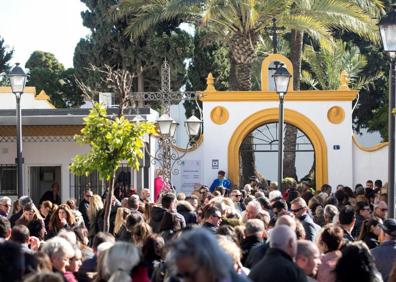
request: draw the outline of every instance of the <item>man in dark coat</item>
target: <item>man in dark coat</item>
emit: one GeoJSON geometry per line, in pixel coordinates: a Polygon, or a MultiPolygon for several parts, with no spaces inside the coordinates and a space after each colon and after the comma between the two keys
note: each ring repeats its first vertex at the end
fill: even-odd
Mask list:
{"type": "Polygon", "coordinates": [[[320,226],[315,223],[314,222],[312,218],[309,214],[308,212],[308,208],[306,202],[303,198],[299,197],[298,197],[291,202],[291,210],[297,219],[298,218],[301,222],[304,228],[306,235],[305,239],[307,240],[314,241],[316,235],[320,229],[320,226]]]}
{"type": "Polygon", "coordinates": [[[251,219],[246,222],[245,229],[245,238],[242,240],[241,245],[242,253],[242,257],[241,261],[244,266],[246,264],[245,263],[251,249],[260,244],[263,242],[264,226],[264,224],[262,220],[256,219],[251,219]]]}
{"type": "Polygon", "coordinates": [[[92,196],[93,196],[93,192],[89,189],[87,190],[85,190],[84,193],[83,198],[79,204],[79,210],[81,213],[83,217],[84,222],[86,227],[89,227],[89,219],[87,213],[87,212],[89,205],[89,201],[92,196]]]}
{"type": "Polygon", "coordinates": [[[396,260],[396,219],[387,219],[381,226],[384,232],[384,240],[381,245],[371,250],[371,254],[373,255],[377,269],[381,274],[384,281],[390,281],[388,279],[396,260]]]}
{"type": "Polygon", "coordinates": [[[296,282],[306,282],[307,280],[305,273],[294,264],[293,260],[297,252],[297,240],[295,232],[289,227],[284,225],[274,227],[271,233],[270,240],[270,246],[263,259],[252,268],[248,278],[255,282],[270,282],[274,281],[281,282],[287,282],[291,281],[296,282]]]}

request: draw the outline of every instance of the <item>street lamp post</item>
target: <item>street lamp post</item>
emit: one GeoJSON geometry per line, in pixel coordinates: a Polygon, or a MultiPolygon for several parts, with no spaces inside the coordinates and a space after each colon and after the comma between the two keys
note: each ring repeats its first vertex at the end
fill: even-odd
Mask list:
{"type": "MultiPolygon", "coordinates": [[[[184,156],[187,152],[187,147],[184,151],[184,153],[179,155],[174,149],[176,145],[176,140],[174,137],[177,127],[179,124],[172,119],[168,114],[163,114],[157,119],[157,123],[160,135],[159,142],[159,147],[160,151],[157,152],[156,156],[153,156],[153,159],[161,163],[162,171],[163,169],[164,178],[171,183],[172,174],[176,174],[173,169],[174,165],[180,161],[184,156]]],[[[202,121],[194,116],[192,116],[185,121],[185,125],[189,138],[187,145],[188,146],[195,137],[200,134],[201,124],[202,126],[202,121]]]]}
{"type": "Polygon", "coordinates": [[[17,156],[16,160],[17,166],[17,173],[18,197],[21,197],[23,194],[23,168],[22,145],[22,136],[21,113],[21,109],[20,105],[21,97],[23,93],[26,82],[27,75],[20,66],[18,62],[15,67],[11,71],[8,76],[11,84],[12,91],[16,97],[16,114],[17,124],[16,128],[17,142],[17,156]]]}
{"type": "Polygon", "coordinates": [[[279,66],[273,76],[275,85],[275,89],[279,96],[279,118],[278,143],[279,141],[278,150],[278,187],[280,188],[282,184],[283,174],[283,136],[284,114],[284,98],[287,93],[288,88],[291,76],[287,69],[283,66],[279,66]]]}
{"type": "Polygon", "coordinates": [[[379,23],[382,42],[384,49],[390,56],[389,87],[389,96],[388,119],[388,136],[389,140],[388,161],[388,199],[389,217],[394,219],[395,199],[395,190],[394,192],[395,184],[395,117],[392,112],[395,107],[395,103],[396,85],[395,81],[396,77],[396,58],[395,60],[396,52],[396,5],[392,4],[392,10],[381,19],[379,23]]]}

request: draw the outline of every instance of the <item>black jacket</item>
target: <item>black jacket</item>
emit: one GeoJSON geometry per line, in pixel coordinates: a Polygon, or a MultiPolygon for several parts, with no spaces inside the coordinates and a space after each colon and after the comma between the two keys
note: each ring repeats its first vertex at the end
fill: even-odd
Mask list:
{"type": "Polygon", "coordinates": [[[363,240],[369,248],[370,249],[372,249],[378,246],[379,246],[380,242],[379,244],[378,237],[373,233],[370,232],[366,234],[366,235],[363,239],[363,240]]]}
{"type": "Polygon", "coordinates": [[[246,261],[246,260],[248,257],[250,250],[254,247],[261,244],[262,243],[262,239],[258,238],[259,237],[252,235],[254,236],[249,236],[242,240],[241,245],[242,253],[242,257],[241,261],[244,266],[246,261]]]}
{"type": "Polygon", "coordinates": [[[79,210],[81,213],[83,217],[84,221],[86,227],[89,227],[89,219],[87,213],[88,208],[89,206],[89,202],[84,199],[80,202],[79,206],[79,210]]]}
{"type": "Polygon", "coordinates": [[[59,195],[59,194],[54,195],[53,191],[51,189],[50,191],[46,191],[41,198],[39,202],[40,206],[42,202],[46,201],[50,201],[54,204],[60,205],[61,203],[61,199],[59,195]]]}
{"type": "Polygon", "coordinates": [[[162,219],[166,211],[164,208],[157,206],[153,206],[151,209],[149,226],[150,225],[151,227],[153,232],[155,233],[159,233],[162,219]]]}
{"type": "Polygon", "coordinates": [[[269,248],[269,242],[267,239],[267,241],[255,246],[251,249],[245,262],[244,266],[250,269],[255,265],[262,259],[263,259],[266,253],[269,248]]]}
{"type": "Polygon", "coordinates": [[[191,205],[186,204],[181,202],[177,206],[177,212],[183,216],[187,225],[192,225],[197,224],[197,216],[191,205]]]}
{"type": "Polygon", "coordinates": [[[203,227],[212,232],[215,234],[217,233],[218,227],[208,222],[204,222],[202,225],[202,227],[203,227]]]}
{"type": "Polygon", "coordinates": [[[295,264],[290,256],[283,251],[279,249],[274,248],[270,248],[266,253],[263,259],[252,268],[249,277],[252,281],[257,282],[292,282],[306,282],[307,278],[304,272],[299,268],[295,264]]]}

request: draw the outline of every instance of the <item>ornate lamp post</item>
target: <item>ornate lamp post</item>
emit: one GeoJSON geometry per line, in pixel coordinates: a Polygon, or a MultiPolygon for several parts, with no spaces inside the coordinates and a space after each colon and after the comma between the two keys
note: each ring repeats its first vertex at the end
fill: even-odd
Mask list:
{"type": "Polygon", "coordinates": [[[278,138],[279,142],[278,151],[278,187],[282,186],[283,172],[283,138],[284,116],[284,98],[287,93],[288,88],[291,76],[287,69],[283,66],[279,66],[273,76],[275,85],[275,89],[279,96],[279,123],[278,138]]]}
{"type": "Polygon", "coordinates": [[[381,19],[379,23],[381,36],[384,49],[390,56],[389,87],[389,100],[388,123],[389,142],[388,159],[388,199],[389,217],[394,219],[395,198],[395,194],[394,190],[395,186],[395,117],[392,112],[395,107],[396,82],[395,84],[396,74],[396,4],[392,4],[392,10],[381,19]]]}
{"type": "Polygon", "coordinates": [[[19,67],[19,63],[18,62],[8,75],[8,77],[11,83],[12,92],[16,95],[16,111],[17,125],[16,129],[17,137],[17,156],[16,161],[17,165],[17,169],[18,197],[21,197],[23,194],[23,168],[22,145],[22,135],[21,114],[21,110],[20,103],[21,97],[23,93],[26,82],[27,76],[21,67],[19,67]]]}

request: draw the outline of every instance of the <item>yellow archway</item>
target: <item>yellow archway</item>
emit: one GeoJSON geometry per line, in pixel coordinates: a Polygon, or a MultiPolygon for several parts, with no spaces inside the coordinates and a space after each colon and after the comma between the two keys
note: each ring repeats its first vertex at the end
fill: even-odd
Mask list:
{"type": "MultiPolygon", "coordinates": [[[[245,119],[237,128],[234,132],[230,140],[228,147],[228,170],[229,176],[233,183],[239,183],[240,174],[239,165],[240,159],[239,150],[243,141],[248,134],[256,128],[266,123],[277,122],[279,118],[279,112],[277,108],[272,108],[257,112],[245,119]]],[[[327,146],[322,134],[317,126],[307,117],[293,110],[285,109],[285,122],[295,126],[305,133],[312,143],[315,154],[315,177],[317,188],[328,182],[328,169],[327,146]]]]}

